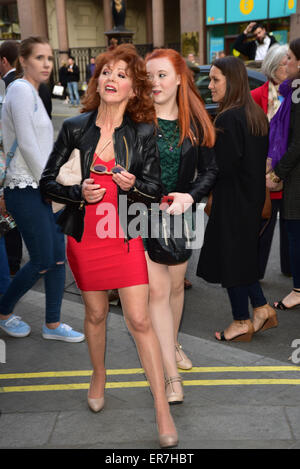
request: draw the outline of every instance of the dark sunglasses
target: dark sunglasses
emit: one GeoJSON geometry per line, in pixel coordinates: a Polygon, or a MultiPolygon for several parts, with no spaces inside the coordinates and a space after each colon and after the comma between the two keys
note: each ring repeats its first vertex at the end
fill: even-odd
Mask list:
{"type": "Polygon", "coordinates": [[[90,169],[91,172],[98,174],[107,174],[109,175],[118,174],[125,170],[125,169],[120,166],[114,166],[109,172],[106,166],[101,164],[97,164],[95,165],[93,164],[90,169]]]}

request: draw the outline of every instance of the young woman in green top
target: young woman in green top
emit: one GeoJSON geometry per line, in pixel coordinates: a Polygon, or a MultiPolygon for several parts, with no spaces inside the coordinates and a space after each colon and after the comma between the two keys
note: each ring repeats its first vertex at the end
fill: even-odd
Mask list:
{"type": "MultiPolygon", "coordinates": [[[[157,140],[160,155],[161,169],[161,177],[165,195],[173,196],[174,200],[167,211],[172,214],[179,214],[184,212],[193,205],[200,202],[201,198],[209,193],[216,179],[217,169],[213,147],[215,142],[215,130],[194,84],[192,73],[179,53],[171,49],[157,49],[146,57],[146,64],[149,77],[152,81],[153,86],[152,90],[158,123],[157,140]]],[[[150,295],[149,306],[153,324],[159,339],[162,351],[166,380],[166,393],[170,404],[183,402],[183,392],[180,378],[177,367],[188,369],[192,367],[192,363],[184,353],[177,339],[183,309],[184,297],[184,279],[187,266],[187,262],[173,266],[169,266],[153,262],[146,253],[148,266],[150,295]]]]}

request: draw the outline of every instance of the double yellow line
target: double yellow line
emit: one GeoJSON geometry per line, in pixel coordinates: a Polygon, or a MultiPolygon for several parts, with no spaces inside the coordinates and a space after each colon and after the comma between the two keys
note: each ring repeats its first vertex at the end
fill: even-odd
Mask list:
{"type": "MultiPolygon", "coordinates": [[[[256,378],[230,379],[195,379],[183,381],[184,386],[211,386],[264,385],[300,385],[300,379],[288,377],[290,378],[268,378],[260,379],[256,378]]],[[[270,373],[287,372],[300,372],[300,367],[294,366],[248,366],[246,367],[227,366],[223,367],[194,367],[190,370],[184,371],[184,370],[179,371],[184,374],[203,373],[257,373],[266,372],[270,373]]],[[[92,373],[92,370],[76,370],[72,371],[57,371],[41,372],[0,374],[0,380],[13,380],[28,379],[90,377],[92,373]]],[[[66,384],[25,385],[11,386],[0,386],[0,393],[32,392],[47,391],[81,390],[89,388],[89,383],[70,383],[66,384]]],[[[149,382],[142,380],[137,381],[110,381],[106,383],[106,389],[132,388],[149,387],[149,382]]],[[[134,368],[130,369],[121,369],[107,370],[107,376],[138,375],[143,375],[145,371],[141,368],[134,368]]]]}

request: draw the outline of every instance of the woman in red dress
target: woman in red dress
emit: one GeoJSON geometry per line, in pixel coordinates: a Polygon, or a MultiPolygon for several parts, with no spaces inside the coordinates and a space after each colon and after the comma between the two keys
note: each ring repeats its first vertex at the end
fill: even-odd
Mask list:
{"type": "Polygon", "coordinates": [[[161,447],[177,446],[178,437],[165,394],[163,366],[159,343],[152,326],[148,310],[148,276],[142,238],[130,236],[130,217],[126,205],[133,201],[148,204],[159,201],[161,195],[159,162],[155,136],[155,112],[150,95],[151,89],[143,60],[138,56],[134,47],[127,44],[99,56],[96,61],[96,68],[87,90],[82,114],[65,121],[43,174],[41,184],[44,195],[58,202],[67,203],[59,221],[64,232],[69,235],[67,252],[70,265],[78,286],[81,290],[85,306],[85,329],[93,370],[88,396],[88,404],[92,410],[99,411],[104,407],[105,366],[104,362],[106,322],[109,307],[107,289],[118,289],[126,323],[135,340],[142,365],[149,381],[154,400],[161,447]],[[75,148],[80,149],[82,180],[81,185],[63,186],[55,181],[60,169],[75,148]],[[124,222],[124,211],[128,220],[124,222]],[[125,211],[123,205],[124,197],[126,204],[125,211]]]}

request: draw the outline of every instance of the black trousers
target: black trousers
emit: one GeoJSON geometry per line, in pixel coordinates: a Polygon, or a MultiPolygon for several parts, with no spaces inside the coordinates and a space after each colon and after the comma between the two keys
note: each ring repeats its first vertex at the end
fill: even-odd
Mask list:
{"type": "Polygon", "coordinates": [[[288,236],[284,221],[282,217],[282,199],[272,199],[272,212],[271,219],[267,222],[264,220],[262,223],[261,228],[263,228],[266,222],[268,224],[259,239],[259,278],[263,280],[265,273],[267,264],[271,248],[278,212],[280,215],[279,221],[280,237],[280,264],[281,272],[286,275],[291,275],[290,257],[289,250],[289,243],[288,236]]]}
{"type": "Polygon", "coordinates": [[[11,274],[16,273],[20,268],[22,257],[22,238],[19,231],[17,227],[8,232],[5,236],[5,243],[9,266],[11,274]]]}

